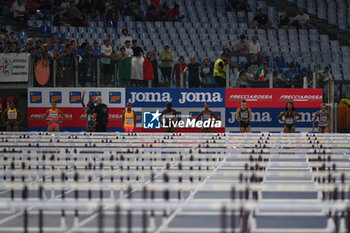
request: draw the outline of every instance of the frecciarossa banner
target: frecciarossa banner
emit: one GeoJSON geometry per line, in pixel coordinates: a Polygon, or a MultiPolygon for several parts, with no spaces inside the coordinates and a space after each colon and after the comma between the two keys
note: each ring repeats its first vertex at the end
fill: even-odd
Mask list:
{"type": "Polygon", "coordinates": [[[322,102],[322,89],[302,89],[280,88],[226,88],[226,101],[225,108],[236,108],[241,106],[241,100],[247,100],[247,106],[251,108],[284,108],[287,102],[292,102],[296,108],[319,108],[322,102]]]}
{"type": "MultiPolygon", "coordinates": [[[[172,102],[173,106],[180,114],[188,116],[195,116],[203,109],[206,102],[210,103],[210,108],[219,116],[222,123],[222,128],[216,130],[223,131],[224,127],[229,128],[233,127],[238,129],[238,123],[235,119],[236,110],[241,106],[241,99],[247,100],[247,106],[252,108],[253,116],[251,123],[251,127],[264,128],[269,132],[269,128],[282,128],[283,124],[277,120],[277,116],[282,112],[287,102],[292,101],[297,111],[302,114],[302,119],[295,125],[298,127],[308,128],[312,127],[312,119],[316,111],[319,109],[322,102],[322,89],[282,89],[238,88],[217,88],[205,89],[177,88],[28,88],[28,122],[29,130],[45,130],[47,126],[42,118],[47,110],[50,108],[53,101],[57,102],[57,107],[61,109],[66,116],[67,120],[61,125],[62,130],[69,131],[78,131],[85,130],[86,122],[86,117],[81,105],[82,101],[82,92],[86,91],[85,105],[89,99],[95,100],[98,94],[102,97],[103,103],[108,104],[110,116],[109,114],[108,131],[121,131],[121,115],[128,101],[130,101],[137,115],[137,131],[150,132],[159,132],[163,129],[143,129],[143,113],[166,109],[167,102],[172,102]]],[[[201,129],[179,129],[178,132],[197,132],[201,129]]]]}

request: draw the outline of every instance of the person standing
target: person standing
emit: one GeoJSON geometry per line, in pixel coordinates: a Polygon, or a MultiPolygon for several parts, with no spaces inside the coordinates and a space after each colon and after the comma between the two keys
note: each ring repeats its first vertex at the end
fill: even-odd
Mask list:
{"type": "MultiPolygon", "coordinates": [[[[185,75],[184,74],[184,72],[183,72],[186,67],[186,63],[184,57],[182,56],[180,56],[177,63],[173,66],[172,75],[172,79],[175,84],[175,87],[179,88],[180,86],[181,88],[181,74],[185,75]]],[[[185,82],[185,78],[183,75],[183,87],[186,87],[185,82]]]]}
{"type": "Polygon", "coordinates": [[[285,109],[278,117],[279,120],[284,122],[284,128],[283,133],[295,133],[295,122],[301,119],[301,115],[297,112],[295,110],[294,106],[292,102],[288,102],[285,107],[285,109]],[[296,117],[298,118],[295,118],[296,117]]]}
{"type": "Polygon", "coordinates": [[[226,69],[225,62],[227,62],[228,58],[226,54],[222,53],[219,59],[217,59],[214,65],[214,73],[213,75],[217,85],[220,88],[222,88],[226,86],[226,69]]]}
{"type": "Polygon", "coordinates": [[[204,88],[211,88],[212,86],[212,71],[213,73],[212,67],[209,66],[209,61],[208,59],[204,59],[203,64],[204,62],[204,66],[201,68],[202,72],[200,74],[202,78],[202,83],[201,87],[204,88]]]}
{"type": "Polygon", "coordinates": [[[200,64],[196,62],[196,58],[197,57],[193,56],[191,58],[191,64],[190,62],[184,70],[184,72],[189,71],[188,78],[189,84],[189,88],[199,88],[200,86],[199,74],[201,73],[201,68],[200,64]]]}
{"type": "Polygon", "coordinates": [[[86,125],[86,132],[94,132],[96,127],[95,120],[93,116],[94,110],[95,110],[95,106],[92,100],[89,100],[86,106],[84,102],[85,94],[87,92],[83,91],[82,100],[82,106],[84,110],[86,117],[87,120],[86,125]]]}
{"type": "Polygon", "coordinates": [[[330,113],[327,109],[327,107],[325,103],[322,103],[321,106],[321,110],[316,112],[316,113],[313,119],[313,127],[312,131],[314,131],[315,126],[315,122],[317,118],[319,118],[318,127],[318,132],[321,133],[329,133],[331,124],[331,120],[330,113]]]}
{"type": "MultiPolygon", "coordinates": [[[[209,103],[205,103],[204,108],[204,110],[200,112],[198,116],[196,118],[196,122],[201,117],[203,122],[208,121],[214,121],[219,119],[219,118],[214,112],[209,109],[209,103]]],[[[202,127],[201,133],[202,132],[212,132],[211,124],[209,124],[209,127],[202,127]]]]}
{"type": "Polygon", "coordinates": [[[24,115],[23,114],[19,109],[15,108],[15,104],[13,100],[12,99],[9,103],[9,108],[5,109],[5,111],[3,112],[1,117],[3,122],[6,126],[7,131],[18,131],[18,126],[22,123],[24,119],[24,115]],[[7,122],[5,119],[7,115],[7,122]],[[20,121],[18,115],[20,115],[20,121]]]}
{"type": "Polygon", "coordinates": [[[132,40],[132,39],[128,34],[128,30],[127,28],[123,28],[122,31],[122,35],[119,40],[120,47],[126,46],[125,45],[125,41],[127,41],[127,40],[131,42],[132,40]]]}
{"type": "Polygon", "coordinates": [[[56,102],[52,102],[51,104],[51,108],[48,110],[47,111],[44,117],[44,119],[48,125],[48,132],[59,132],[60,128],[59,126],[66,118],[65,116],[60,109],[57,109],[57,104],[56,102]],[[61,120],[60,118],[61,115],[61,120]]]}
{"type": "Polygon", "coordinates": [[[111,70],[112,68],[111,63],[111,59],[113,56],[113,50],[112,43],[108,37],[105,41],[105,43],[101,48],[101,58],[100,60],[102,64],[101,71],[101,84],[104,84],[104,86],[107,86],[111,84],[112,83],[111,70]]]}
{"type": "Polygon", "coordinates": [[[107,105],[103,103],[102,104],[102,100],[101,96],[97,96],[96,101],[97,106],[96,104],[95,110],[93,114],[93,118],[96,119],[96,132],[105,132],[107,131],[107,127],[109,114],[109,110],[107,105]]]}
{"type": "Polygon", "coordinates": [[[171,123],[175,121],[176,121],[177,117],[177,112],[176,110],[172,108],[172,103],[170,102],[168,102],[166,106],[166,109],[163,110],[161,114],[161,119],[164,118],[164,121],[165,125],[163,125],[164,129],[164,132],[175,132],[175,129],[173,124],[171,123]],[[168,127],[165,127],[166,126],[168,127]]]}
{"type": "Polygon", "coordinates": [[[164,47],[164,51],[160,53],[158,61],[159,59],[161,62],[161,71],[163,78],[165,87],[169,87],[170,86],[172,67],[173,56],[172,54],[169,50],[169,45],[166,44],[164,47]]]}
{"type": "Polygon", "coordinates": [[[135,132],[136,124],[136,114],[134,110],[132,110],[132,103],[128,101],[126,110],[123,111],[122,116],[122,128],[124,132],[135,132]]]}
{"type": "Polygon", "coordinates": [[[240,133],[251,133],[250,120],[251,122],[252,117],[252,113],[251,109],[246,107],[247,103],[246,100],[242,100],[241,103],[241,107],[237,109],[236,114],[236,118],[240,123],[240,133]]]}

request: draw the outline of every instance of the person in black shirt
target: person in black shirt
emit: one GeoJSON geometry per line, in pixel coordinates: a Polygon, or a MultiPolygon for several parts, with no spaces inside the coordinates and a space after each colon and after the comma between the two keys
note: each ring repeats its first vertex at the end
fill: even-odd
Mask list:
{"type": "Polygon", "coordinates": [[[279,25],[278,26],[279,28],[283,28],[287,29],[291,26],[290,21],[288,14],[288,13],[286,10],[280,17],[279,25]]]}
{"type": "Polygon", "coordinates": [[[95,131],[98,132],[105,132],[107,131],[108,115],[108,107],[106,104],[102,103],[102,99],[99,95],[96,99],[96,102],[97,104],[94,111],[93,118],[96,119],[96,126],[95,131]]]}
{"type": "Polygon", "coordinates": [[[133,56],[139,57],[143,56],[144,53],[142,48],[137,45],[137,40],[133,40],[132,43],[133,47],[132,48],[133,52],[133,56]]]}
{"type": "Polygon", "coordinates": [[[201,73],[201,68],[200,64],[196,62],[196,58],[197,57],[193,56],[191,58],[191,64],[190,62],[184,70],[184,72],[189,71],[188,77],[189,83],[189,88],[199,88],[200,86],[199,73],[201,73]]]}
{"type": "Polygon", "coordinates": [[[265,29],[271,29],[272,27],[271,22],[269,20],[267,15],[263,13],[263,9],[259,9],[259,13],[254,17],[251,23],[253,28],[255,28],[255,26],[254,22],[255,20],[258,24],[258,28],[265,29]]]}
{"type": "Polygon", "coordinates": [[[172,103],[170,102],[168,102],[166,106],[166,109],[163,110],[161,114],[161,118],[164,118],[164,121],[162,122],[166,123],[163,125],[164,129],[164,132],[175,132],[175,129],[173,124],[171,123],[177,120],[177,112],[176,110],[172,108],[172,103]]]}

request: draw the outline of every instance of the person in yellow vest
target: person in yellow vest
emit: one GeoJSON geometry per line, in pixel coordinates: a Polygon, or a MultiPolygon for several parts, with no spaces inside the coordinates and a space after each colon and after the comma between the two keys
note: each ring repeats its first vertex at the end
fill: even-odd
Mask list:
{"type": "Polygon", "coordinates": [[[9,108],[5,109],[5,110],[2,115],[2,120],[5,125],[6,125],[7,131],[18,131],[18,127],[22,122],[24,118],[24,116],[22,112],[18,109],[15,108],[15,104],[14,101],[10,101],[9,106],[9,108]],[[19,120],[18,114],[22,118],[19,120]],[[7,116],[7,121],[5,121],[5,119],[7,116]]]}
{"type": "Polygon", "coordinates": [[[44,119],[45,121],[48,125],[48,132],[59,132],[60,128],[59,126],[66,118],[64,114],[63,114],[61,110],[56,108],[57,107],[57,103],[56,102],[52,102],[51,105],[52,106],[45,114],[44,119]],[[59,116],[61,116],[61,120],[60,118],[59,116]]]}
{"type": "Polygon", "coordinates": [[[217,87],[222,88],[226,86],[226,67],[225,63],[226,63],[228,59],[227,55],[223,53],[220,57],[221,58],[217,59],[214,65],[214,70],[213,75],[216,82],[217,87]]]}
{"type": "Polygon", "coordinates": [[[122,116],[122,127],[125,133],[126,132],[135,132],[136,122],[136,114],[133,109],[132,111],[131,105],[132,106],[131,102],[128,102],[127,105],[127,109],[123,111],[122,116]]]}

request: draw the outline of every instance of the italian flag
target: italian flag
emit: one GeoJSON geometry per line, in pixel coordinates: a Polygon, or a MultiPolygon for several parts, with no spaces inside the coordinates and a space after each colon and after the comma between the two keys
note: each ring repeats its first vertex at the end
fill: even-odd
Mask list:
{"type": "Polygon", "coordinates": [[[120,79],[125,80],[153,80],[154,78],[153,68],[152,64],[149,60],[145,59],[142,56],[141,58],[137,57],[129,57],[123,59],[119,61],[118,66],[118,75],[120,79]]]}
{"type": "Polygon", "coordinates": [[[264,80],[264,74],[265,76],[264,69],[264,65],[262,65],[258,68],[257,72],[258,78],[259,81],[263,82],[264,80]]]}

